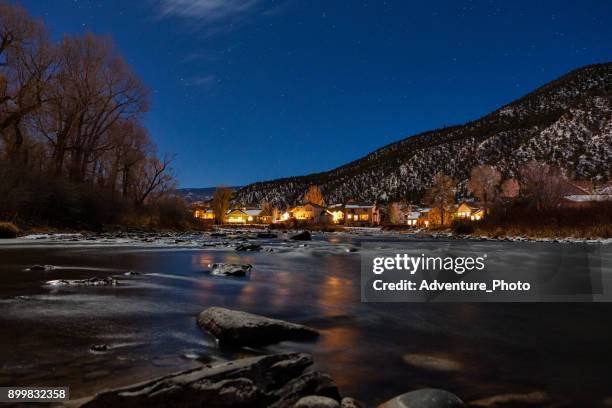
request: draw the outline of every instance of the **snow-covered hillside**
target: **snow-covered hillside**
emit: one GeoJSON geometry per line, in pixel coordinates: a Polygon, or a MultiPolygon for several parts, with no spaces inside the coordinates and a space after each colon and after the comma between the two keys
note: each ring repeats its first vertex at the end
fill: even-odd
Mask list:
{"type": "Polygon", "coordinates": [[[611,179],[612,157],[612,63],[588,66],[574,71],[558,79],[480,119],[460,126],[436,130],[413,136],[381,148],[362,158],[328,172],[256,183],[240,189],[236,195],[236,202],[253,203],[265,200],[281,205],[297,201],[310,185],[315,184],[321,188],[328,202],[344,202],[348,200],[381,201],[419,197],[428,186],[434,174],[440,171],[452,176],[464,186],[472,166],[485,163],[496,166],[505,177],[517,175],[520,166],[530,160],[535,159],[558,165],[577,178],[603,182],[611,179]]]}

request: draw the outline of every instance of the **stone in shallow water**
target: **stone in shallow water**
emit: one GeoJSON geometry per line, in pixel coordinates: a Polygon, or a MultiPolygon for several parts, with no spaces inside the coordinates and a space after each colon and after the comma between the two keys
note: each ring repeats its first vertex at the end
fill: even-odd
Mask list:
{"type": "Polygon", "coordinates": [[[90,347],[91,352],[92,351],[97,352],[104,352],[108,350],[108,346],[105,344],[95,344],[90,347]]]}
{"type": "Polygon", "coordinates": [[[306,241],[310,241],[312,238],[311,233],[308,231],[304,231],[293,236],[289,239],[293,240],[306,241]]]}
{"type": "Polygon", "coordinates": [[[308,355],[299,353],[269,355],[242,359],[216,365],[208,365],[125,387],[103,392],[85,402],[80,406],[89,408],[108,407],[138,407],[157,408],[174,406],[191,407],[223,408],[228,407],[279,408],[292,407],[300,398],[310,395],[318,395],[340,400],[339,392],[333,380],[327,375],[312,369],[313,359],[308,355]]]}
{"type": "Polygon", "coordinates": [[[240,264],[219,263],[209,264],[211,270],[211,274],[221,276],[233,276],[242,277],[247,275],[252,269],[252,265],[248,264],[240,264]]]}
{"type": "Polygon", "coordinates": [[[295,404],[293,408],[340,408],[340,404],[335,400],[331,398],[317,395],[303,397],[295,404]]]}
{"type": "Polygon", "coordinates": [[[217,307],[212,307],[202,311],[198,317],[198,323],[201,328],[209,332],[217,338],[222,345],[243,346],[249,346],[270,344],[286,340],[295,340],[313,338],[318,337],[318,332],[312,328],[279,320],[244,312],[217,307]]]}
{"type": "Polygon", "coordinates": [[[454,372],[462,370],[462,365],[461,363],[451,359],[425,354],[410,353],[403,356],[403,360],[410,365],[427,371],[450,372],[454,372]]]}
{"type": "Polygon", "coordinates": [[[353,398],[349,397],[344,397],[341,402],[341,408],[365,408],[365,405],[359,401],[353,398]]]}
{"type": "Polygon", "coordinates": [[[57,280],[47,281],[46,284],[52,286],[100,286],[117,285],[118,281],[111,277],[107,277],[103,278],[93,277],[93,278],[78,280],[67,280],[63,279],[57,280]]]}
{"type": "Polygon", "coordinates": [[[246,251],[244,252],[258,251],[262,250],[262,246],[257,244],[245,243],[246,244],[241,244],[236,247],[236,251],[246,251]]]}
{"type": "Polygon", "coordinates": [[[272,238],[276,238],[279,236],[275,233],[265,232],[261,232],[257,234],[257,238],[266,239],[272,238]]]}
{"type": "Polygon", "coordinates": [[[398,396],[380,405],[379,408],[460,408],[464,407],[464,403],[458,397],[451,393],[443,390],[435,389],[423,389],[415,391],[409,392],[398,396]]]}
{"type": "Polygon", "coordinates": [[[469,405],[475,407],[486,407],[490,408],[516,406],[526,406],[537,407],[553,402],[550,396],[546,392],[540,391],[532,391],[534,392],[506,394],[497,395],[470,402],[469,405]]]}
{"type": "Polygon", "coordinates": [[[29,268],[28,269],[28,270],[33,271],[50,271],[55,269],[55,266],[51,265],[34,265],[29,268]]]}

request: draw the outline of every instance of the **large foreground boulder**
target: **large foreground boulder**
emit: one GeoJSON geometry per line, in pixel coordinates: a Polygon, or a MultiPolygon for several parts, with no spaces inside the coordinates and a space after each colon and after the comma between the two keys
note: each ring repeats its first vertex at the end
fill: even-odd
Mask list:
{"type": "Polygon", "coordinates": [[[216,337],[221,345],[244,346],[266,345],[286,340],[298,340],[318,337],[318,332],[312,328],[279,320],[244,312],[217,307],[211,307],[201,312],[198,318],[198,325],[216,337]]]}
{"type": "Polygon", "coordinates": [[[379,408],[460,408],[464,407],[463,401],[450,392],[438,389],[423,389],[415,391],[409,392],[398,396],[380,405],[379,408]]]}
{"type": "Polygon", "coordinates": [[[337,387],[329,376],[312,369],[313,360],[309,355],[298,353],[289,353],[246,358],[212,366],[208,365],[133,385],[100,393],[80,406],[89,408],[116,407],[157,408],[174,406],[186,408],[193,407],[221,408],[230,407],[261,407],[282,408],[291,407],[304,396],[313,395],[325,396],[339,402],[340,397],[337,387]]]}

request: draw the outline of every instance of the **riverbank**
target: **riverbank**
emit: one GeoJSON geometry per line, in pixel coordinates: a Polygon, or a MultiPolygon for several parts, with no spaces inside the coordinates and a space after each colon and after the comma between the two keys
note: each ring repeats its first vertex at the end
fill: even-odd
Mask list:
{"type": "MultiPolygon", "coordinates": [[[[207,231],[194,230],[188,231],[178,231],[118,230],[103,232],[75,231],[71,230],[49,230],[41,229],[25,232],[15,239],[0,239],[0,244],[5,244],[21,242],[38,242],[47,241],[59,243],[110,244],[140,244],[150,246],[163,246],[190,247],[208,245],[206,241],[212,241],[209,246],[219,246],[233,242],[246,241],[263,237],[276,237],[289,241],[292,236],[299,234],[302,230],[269,230],[264,228],[238,227],[227,228],[223,227],[217,227],[207,231]]],[[[570,244],[575,243],[591,243],[612,244],[612,238],[587,238],[544,236],[538,237],[523,235],[500,235],[458,234],[449,229],[443,230],[413,229],[399,229],[387,230],[379,228],[362,228],[356,227],[333,231],[312,231],[314,236],[323,237],[345,236],[366,237],[373,240],[377,238],[457,240],[519,242],[550,242],[570,244]]]]}

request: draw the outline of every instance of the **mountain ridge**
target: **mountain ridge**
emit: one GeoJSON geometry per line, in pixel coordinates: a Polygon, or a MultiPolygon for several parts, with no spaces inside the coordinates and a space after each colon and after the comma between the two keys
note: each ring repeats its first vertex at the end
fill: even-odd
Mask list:
{"type": "Polygon", "coordinates": [[[414,199],[419,197],[437,171],[443,171],[457,179],[464,188],[471,167],[482,163],[497,165],[505,177],[517,176],[519,165],[531,159],[542,160],[557,164],[573,172],[577,177],[600,181],[610,180],[609,168],[612,161],[612,102],[612,62],[589,65],[576,69],[477,119],[466,123],[419,133],[381,147],[362,157],[328,171],[253,183],[238,190],[235,197],[237,202],[250,203],[268,201],[281,205],[296,202],[311,183],[319,185],[330,202],[342,202],[352,199],[368,201],[383,201],[402,198],[414,199]],[[568,155],[554,146],[561,143],[568,155]]]}

